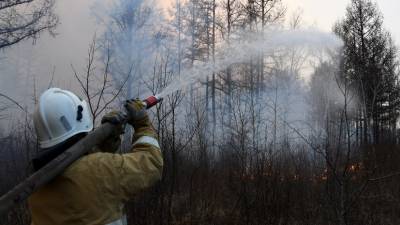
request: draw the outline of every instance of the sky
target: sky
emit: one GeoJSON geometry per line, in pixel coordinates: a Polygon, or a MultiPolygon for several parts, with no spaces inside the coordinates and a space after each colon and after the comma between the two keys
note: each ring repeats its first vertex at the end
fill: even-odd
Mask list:
{"type": "MultiPolygon", "coordinates": [[[[31,96],[35,94],[33,90],[36,88],[39,92],[47,88],[54,74],[53,86],[57,86],[74,90],[77,86],[76,80],[72,79],[73,75],[71,65],[73,65],[78,71],[83,71],[87,54],[88,46],[96,33],[101,35],[101,27],[97,24],[92,11],[95,2],[108,0],[56,0],[56,13],[59,15],[61,24],[57,28],[58,35],[54,38],[44,33],[33,45],[31,41],[25,41],[6,50],[0,53],[0,92],[4,93],[18,101],[28,104],[32,100],[31,96]]],[[[308,26],[313,26],[324,31],[330,32],[333,25],[337,20],[344,17],[346,7],[350,0],[282,0],[288,9],[287,16],[290,16],[294,11],[302,10],[304,23],[308,26]]],[[[400,46],[400,27],[397,23],[400,19],[400,0],[377,0],[378,4],[385,18],[384,23],[385,27],[391,32],[397,45],[400,46]]],[[[165,8],[176,0],[155,0],[156,3],[165,8]]]]}
{"type": "MultiPolygon", "coordinates": [[[[308,24],[312,25],[316,25],[320,29],[326,31],[330,31],[334,23],[339,19],[343,19],[345,15],[347,5],[349,4],[350,0],[282,0],[287,6],[289,15],[295,11],[299,9],[303,11],[303,15],[304,21],[308,24]]],[[[400,45],[400,25],[399,27],[400,15],[399,13],[400,9],[400,0],[376,0],[379,8],[383,14],[384,18],[384,25],[387,30],[391,32],[398,46],[400,45]]]]}

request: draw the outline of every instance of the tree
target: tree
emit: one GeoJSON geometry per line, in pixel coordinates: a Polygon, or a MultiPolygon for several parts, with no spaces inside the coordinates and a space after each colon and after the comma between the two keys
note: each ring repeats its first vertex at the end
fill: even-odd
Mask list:
{"type": "Polygon", "coordinates": [[[350,79],[351,85],[354,91],[358,94],[360,103],[360,115],[358,120],[363,122],[358,123],[358,128],[362,133],[362,143],[377,143],[383,138],[382,131],[395,128],[395,120],[387,118],[387,116],[397,117],[395,112],[398,107],[398,89],[396,72],[396,48],[395,48],[389,32],[385,31],[382,25],[383,18],[376,4],[369,0],[352,0],[347,10],[346,17],[335,25],[334,32],[341,37],[344,43],[343,55],[344,59],[344,79],[350,79]]]}
{"type": "Polygon", "coordinates": [[[261,24],[260,30],[263,31],[266,25],[276,23],[283,19],[286,13],[286,9],[283,5],[281,0],[248,0],[244,6],[247,16],[247,18],[244,25],[249,27],[251,30],[258,29],[261,24]]]}
{"type": "Polygon", "coordinates": [[[96,119],[100,117],[117,98],[120,94],[129,78],[129,74],[123,81],[118,81],[116,86],[111,78],[110,80],[110,73],[109,69],[112,58],[111,54],[111,50],[108,49],[106,57],[103,63],[103,67],[101,71],[96,71],[96,52],[97,48],[96,41],[96,37],[94,37],[93,40],[89,46],[88,53],[87,63],[83,75],[79,75],[75,68],[71,65],[75,78],[78,82],[83,93],[87,101],[92,117],[92,121],[95,126],[96,122],[96,119]],[[97,73],[101,72],[101,74],[97,73]]]}
{"type": "Polygon", "coordinates": [[[50,32],[50,34],[54,35],[54,30],[58,22],[58,17],[53,13],[55,1],[53,0],[2,0],[0,3],[0,49],[13,45],[25,39],[32,38],[37,38],[39,34],[46,30],[50,32]]]}
{"type": "Polygon", "coordinates": [[[109,69],[110,73],[115,79],[117,87],[124,81],[126,77],[129,77],[126,87],[127,90],[126,97],[129,98],[137,97],[139,92],[144,90],[140,88],[143,86],[143,79],[146,74],[151,74],[151,70],[152,64],[155,60],[157,51],[162,44],[165,37],[164,33],[160,31],[163,24],[163,18],[157,9],[153,7],[153,0],[116,0],[111,2],[111,7],[107,7],[99,12],[96,12],[98,19],[102,22],[106,29],[101,38],[103,53],[103,58],[107,58],[110,50],[114,60],[110,62],[109,69]]]}

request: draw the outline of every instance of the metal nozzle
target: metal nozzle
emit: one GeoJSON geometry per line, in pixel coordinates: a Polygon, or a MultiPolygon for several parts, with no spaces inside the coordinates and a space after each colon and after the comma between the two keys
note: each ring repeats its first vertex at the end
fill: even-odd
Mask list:
{"type": "Polygon", "coordinates": [[[163,99],[162,97],[158,97],[156,94],[155,96],[151,96],[143,100],[143,102],[145,105],[146,109],[148,109],[161,102],[163,99]]]}

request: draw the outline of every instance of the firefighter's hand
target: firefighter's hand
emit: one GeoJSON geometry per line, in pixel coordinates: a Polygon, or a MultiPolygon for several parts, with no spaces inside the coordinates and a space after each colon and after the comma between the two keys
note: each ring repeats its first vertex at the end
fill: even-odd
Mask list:
{"type": "Polygon", "coordinates": [[[112,136],[116,137],[124,133],[125,124],[126,118],[121,111],[112,111],[103,116],[101,120],[101,124],[108,123],[110,123],[117,126],[113,133],[112,136]]]}
{"type": "Polygon", "coordinates": [[[112,111],[103,116],[101,120],[101,124],[106,123],[110,123],[116,125],[122,125],[124,123],[125,119],[124,115],[119,111],[112,111]]]}
{"type": "Polygon", "coordinates": [[[95,147],[94,151],[109,152],[114,152],[118,150],[121,142],[120,135],[124,133],[125,124],[126,118],[121,111],[111,111],[102,117],[101,122],[101,124],[108,123],[115,125],[116,129],[114,129],[111,135],[99,144],[99,145],[95,147]]]}
{"type": "Polygon", "coordinates": [[[136,129],[137,127],[141,127],[147,125],[149,120],[147,113],[145,109],[145,104],[144,106],[143,102],[138,99],[133,99],[135,100],[127,100],[125,104],[126,112],[127,110],[128,123],[134,127],[136,129]]]}

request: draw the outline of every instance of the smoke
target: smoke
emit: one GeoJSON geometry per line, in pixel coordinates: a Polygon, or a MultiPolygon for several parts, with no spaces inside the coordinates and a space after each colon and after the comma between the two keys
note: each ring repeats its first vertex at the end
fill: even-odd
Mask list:
{"type": "Polygon", "coordinates": [[[110,67],[110,71],[114,78],[118,86],[128,78],[126,86],[127,91],[126,98],[131,98],[138,93],[143,92],[141,82],[145,76],[149,74],[155,60],[157,52],[160,44],[163,40],[161,35],[159,35],[161,27],[165,20],[158,8],[154,7],[155,2],[151,0],[116,0],[110,1],[98,0],[94,5],[92,10],[98,22],[104,26],[105,30],[103,34],[99,39],[102,44],[103,52],[103,58],[111,57],[112,61],[110,67]]]}

